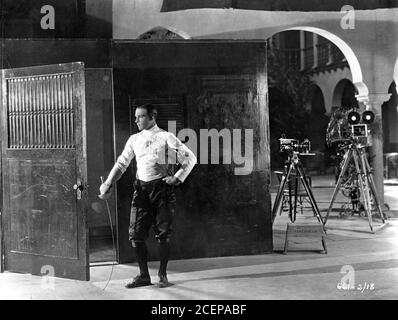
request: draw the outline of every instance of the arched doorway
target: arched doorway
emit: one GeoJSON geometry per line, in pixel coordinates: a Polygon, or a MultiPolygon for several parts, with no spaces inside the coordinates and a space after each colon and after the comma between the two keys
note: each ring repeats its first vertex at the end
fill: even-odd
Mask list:
{"type": "Polygon", "coordinates": [[[337,84],[333,92],[333,107],[340,107],[342,106],[346,108],[357,108],[358,106],[358,102],[355,96],[359,93],[358,92],[353,84],[350,80],[346,79],[341,79],[337,84]]]}
{"type": "Polygon", "coordinates": [[[309,134],[311,137],[312,146],[312,150],[315,151],[323,152],[325,148],[325,134],[327,126],[328,121],[328,117],[325,115],[326,113],[325,103],[324,96],[320,87],[314,84],[310,87],[309,94],[309,100],[311,108],[311,121],[312,125],[309,128],[309,134]]]}
{"type": "MultiPolygon", "coordinates": [[[[346,44],[342,44],[342,50],[336,43],[341,44],[341,41],[334,36],[323,30],[302,27],[289,29],[278,33],[269,39],[268,69],[270,125],[272,145],[276,145],[279,137],[274,131],[273,116],[277,115],[280,123],[280,114],[284,115],[284,122],[288,123],[288,119],[294,119],[289,125],[289,130],[291,134],[288,138],[302,139],[309,138],[312,143],[312,149],[317,156],[307,162],[317,174],[325,173],[328,165],[333,173],[333,163],[330,159],[330,153],[326,145],[326,131],[329,120],[327,109],[330,113],[331,105],[338,106],[344,105],[351,106],[359,106],[355,96],[360,93],[367,94],[366,86],[362,82],[362,75],[357,58],[346,44]],[[294,108],[290,108],[288,112],[276,112],[274,104],[277,100],[277,95],[274,86],[291,98],[294,108]],[[351,78],[356,78],[357,85],[345,78],[340,78],[336,89],[336,77],[351,74],[351,78]],[[353,65],[355,72],[350,69],[353,65]],[[323,36],[328,36],[332,41],[323,36]],[[329,80],[325,79],[329,76],[329,80]]],[[[279,170],[283,162],[271,164],[274,169],[279,170]]],[[[276,155],[271,153],[271,159],[278,159],[276,155]]]]}
{"type": "Polygon", "coordinates": [[[395,81],[393,81],[389,87],[388,91],[391,95],[389,100],[382,105],[383,136],[384,165],[384,171],[385,178],[389,181],[393,181],[398,182],[398,125],[397,127],[398,119],[398,94],[397,94],[395,81]]]}
{"type": "Polygon", "coordinates": [[[331,43],[339,50],[346,60],[349,66],[352,76],[352,81],[354,85],[357,90],[360,97],[366,97],[369,92],[367,87],[363,80],[362,70],[360,64],[356,55],[349,45],[342,39],[334,34],[326,30],[314,27],[304,26],[298,26],[279,31],[284,31],[295,30],[304,31],[312,33],[322,37],[326,39],[331,43]]]}
{"type": "Polygon", "coordinates": [[[279,138],[283,135],[289,138],[293,138],[297,136],[298,130],[297,126],[299,123],[292,112],[294,109],[294,103],[292,98],[288,93],[281,90],[276,87],[269,87],[269,97],[270,139],[270,143],[271,165],[273,169],[280,169],[281,165],[283,166],[284,156],[281,155],[279,151],[279,138]]]}

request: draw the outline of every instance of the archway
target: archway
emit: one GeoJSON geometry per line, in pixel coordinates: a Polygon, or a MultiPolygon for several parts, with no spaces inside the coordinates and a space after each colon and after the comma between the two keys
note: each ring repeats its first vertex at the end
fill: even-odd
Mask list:
{"type": "MultiPolygon", "coordinates": [[[[329,157],[329,151],[326,147],[326,131],[329,120],[326,110],[330,110],[333,98],[335,107],[343,104],[349,106],[358,106],[357,96],[361,91],[363,96],[367,94],[367,88],[362,82],[362,73],[357,59],[350,48],[341,40],[324,30],[304,27],[297,27],[282,30],[274,35],[269,42],[270,51],[276,51],[276,54],[269,55],[273,60],[275,55],[281,57],[282,63],[290,63],[290,67],[286,69],[278,67],[281,63],[277,64],[275,73],[279,81],[284,81],[289,84],[284,85],[276,84],[282,91],[289,92],[286,87],[298,86],[299,90],[294,89],[291,95],[296,105],[295,113],[300,114],[309,111],[307,115],[296,117],[296,124],[289,127],[297,127],[301,130],[294,131],[289,138],[301,139],[305,137],[311,139],[313,151],[319,154],[323,161],[313,161],[318,163],[318,173],[324,172],[325,164],[330,164],[329,157]],[[346,70],[342,72],[336,72],[327,80],[323,79],[338,69],[346,70]],[[355,78],[359,87],[356,87],[349,79],[355,78]],[[318,83],[317,74],[322,74],[322,80],[318,83]],[[299,136],[299,131],[303,131],[304,128],[304,136],[299,136]],[[291,77],[292,68],[297,72],[291,77]],[[307,60],[307,54],[313,59],[307,60]],[[339,82],[335,91],[336,81],[339,82]],[[350,68],[354,67],[354,73],[350,68]],[[286,53],[288,57],[283,57],[286,53]],[[326,109],[326,100],[328,104],[326,109]]],[[[270,122],[271,138],[277,139],[280,137],[275,137],[272,110],[276,108],[272,104],[275,100],[272,95],[276,92],[270,88],[269,93],[270,122]]],[[[275,66],[272,62],[268,61],[268,79],[270,86],[275,85],[272,77],[275,66]]],[[[278,170],[278,164],[273,162],[272,167],[278,170]]],[[[285,111],[285,118],[289,117],[285,111]]]]}
{"type": "Polygon", "coordinates": [[[314,33],[319,35],[325,38],[333,43],[342,52],[348,63],[352,74],[353,83],[358,91],[358,97],[367,97],[369,93],[368,89],[366,85],[363,81],[363,77],[361,67],[357,57],[349,45],[343,40],[339,37],[332,33],[326,30],[314,27],[306,26],[298,26],[275,32],[277,33],[282,31],[293,30],[300,30],[314,33]]]}
{"type": "MultiPolygon", "coordinates": [[[[333,106],[337,107],[344,106],[348,108],[358,107],[358,98],[364,99],[368,97],[368,88],[363,82],[361,67],[358,60],[351,48],[343,41],[329,32],[314,28],[298,27],[286,29],[278,33],[277,41],[271,41],[270,47],[281,47],[284,41],[290,41],[292,37],[291,33],[285,40],[281,35],[285,32],[295,32],[296,36],[293,42],[299,45],[300,51],[298,55],[294,51],[294,46],[287,46],[289,58],[284,61],[295,61],[295,67],[299,67],[298,71],[308,70],[313,84],[308,87],[308,98],[303,106],[310,111],[302,126],[294,126],[306,129],[306,137],[311,140],[313,156],[301,156],[306,171],[319,186],[326,187],[334,186],[337,159],[339,150],[332,145],[328,145],[326,139],[326,133],[330,118],[326,111],[333,111],[333,106]],[[314,55],[316,59],[312,57],[307,61],[307,54],[314,55]],[[341,60],[337,64],[338,56],[341,60]]],[[[270,115],[271,145],[279,142],[275,136],[272,114],[273,91],[271,87],[269,91],[270,99],[270,115]]],[[[284,162],[280,160],[276,163],[278,156],[271,152],[271,165],[273,170],[281,171],[284,162]]],[[[294,132],[288,138],[300,139],[298,132],[294,132]]],[[[281,74],[285,71],[281,69],[276,72],[281,74]]],[[[276,186],[278,181],[274,177],[274,182],[276,186]]],[[[279,154],[279,149],[273,148],[279,154]]],[[[286,80],[291,83],[291,78],[286,80]]]]}
{"type": "Polygon", "coordinates": [[[325,135],[328,122],[328,117],[324,114],[326,113],[324,96],[322,91],[320,87],[314,84],[309,88],[309,101],[311,108],[311,115],[310,117],[312,125],[309,128],[308,133],[311,138],[312,146],[313,151],[318,151],[323,152],[325,147],[325,135]]]}
{"type": "Polygon", "coordinates": [[[269,88],[269,107],[270,129],[269,127],[270,135],[270,140],[271,166],[275,169],[279,169],[280,165],[284,161],[284,157],[279,152],[279,139],[283,133],[287,138],[293,138],[298,134],[295,126],[297,123],[291,113],[291,111],[294,107],[294,103],[292,97],[287,93],[273,86],[269,88]]]}
{"type": "Polygon", "coordinates": [[[190,39],[190,36],[184,32],[176,29],[172,27],[163,27],[159,26],[153,28],[142,34],[138,37],[138,40],[186,40],[190,39]]]}
{"type": "Polygon", "coordinates": [[[356,107],[358,107],[358,102],[356,98],[357,92],[357,91],[355,87],[351,81],[347,79],[341,79],[337,84],[333,92],[333,107],[338,107],[343,106],[347,108],[356,107]]]}
{"type": "Polygon", "coordinates": [[[314,84],[313,84],[310,89],[310,99],[311,111],[315,114],[325,114],[326,112],[325,105],[324,96],[320,87],[314,84]]]}
{"type": "Polygon", "coordinates": [[[384,182],[386,190],[385,199],[387,203],[394,203],[394,199],[390,199],[390,195],[397,192],[394,188],[398,182],[398,129],[397,125],[398,121],[398,97],[396,83],[394,80],[389,87],[388,91],[391,95],[389,100],[382,104],[383,144],[383,148],[384,182]]]}
{"type": "Polygon", "coordinates": [[[391,95],[389,100],[382,104],[382,109],[383,131],[383,135],[384,141],[383,148],[385,153],[398,152],[398,129],[397,125],[398,121],[398,95],[396,89],[396,84],[394,80],[389,87],[388,91],[391,95]]]}

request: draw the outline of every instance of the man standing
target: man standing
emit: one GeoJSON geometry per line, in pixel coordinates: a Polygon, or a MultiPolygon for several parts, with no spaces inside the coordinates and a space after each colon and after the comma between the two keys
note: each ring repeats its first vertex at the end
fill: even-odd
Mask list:
{"type": "Polygon", "coordinates": [[[164,287],[169,285],[166,272],[170,249],[169,241],[171,230],[171,225],[175,207],[175,198],[174,187],[184,182],[196,163],[196,158],[192,151],[188,148],[173,134],[159,128],[156,123],[157,112],[154,106],[149,103],[138,107],[135,112],[135,121],[140,132],[130,136],[121,155],[120,155],[106,180],[100,187],[100,198],[109,198],[111,187],[118,181],[129,165],[134,156],[137,162],[137,170],[130,216],[129,239],[135,249],[136,257],[140,270],[140,274],[127,284],[125,288],[132,288],[151,285],[151,281],[147,265],[148,253],[146,243],[151,226],[159,245],[160,264],[158,274],[159,278],[158,287],[164,287]],[[181,167],[174,175],[168,175],[167,168],[169,163],[167,155],[175,155],[181,167]]]}

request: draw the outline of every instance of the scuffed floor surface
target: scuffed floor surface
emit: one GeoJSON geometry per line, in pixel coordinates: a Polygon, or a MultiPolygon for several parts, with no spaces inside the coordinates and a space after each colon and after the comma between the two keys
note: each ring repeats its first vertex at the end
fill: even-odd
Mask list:
{"type": "MultiPolygon", "coordinates": [[[[273,227],[274,253],[250,256],[226,257],[169,261],[169,280],[174,285],[161,289],[154,286],[127,290],[123,286],[137,274],[138,268],[134,265],[128,265],[102,266],[91,267],[91,281],[86,282],[42,277],[23,274],[7,273],[0,274],[0,299],[122,299],[137,300],[162,299],[166,300],[181,299],[361,299],[398,299],[398,221],[396,211],[398,207],[398,186],[386,186],[386,199],[392,211],[386,213],[391,217],[384,226],[376,218],[373,223],[376,234],[370,232],[368,221],[366,217],[351,216],[340,218],[338,212],[345,200],[340,194],[337,198],[335,206],[326,224],[328,254],[323,254],[318,251],[322,248],[320,240],[302,238],[291,243],[287,255],[281,254],[284,248],[286,225],[288,221],[286,210],[276,217],[273,227]],[[352,284],[355,290],[344,290],[338,285],[349,270],[353,271],[352,284]],[[107,286],[111,272],[112,277],[107,286]]],[[[313,179],[313,191],[322,215],[325,215],[334,187],[330,179],[321,178],[313,179]]],[[[299,209],[296,223],[317,223],[307,202],[302,213],[299,209]]],[[[157,281],[157,262],[150,262],[150,270],[153,284],[157,281]]]]}
{"type": "MultiPolygon", "coordinates": [[[[372,235],[368,230],[367,220],[356,219],[348,220],[332,218],[327,222],[328,231],[327,238],[328,254],[318,253],[321,246],[320,242],[309,239],[292,244],[287,255],[282,254],[287,217],[285,213],[276,219],[274,226],[274,253],[261,255],[171,261],[169,268],[169,279],[174,285],[160,289],[155,286],[133,289],[125,289],[124,284],[137,274],[138,268],[134,265],[114,265],[112,279],[104,290],[112,270],[112,266],[99,266],[91,268],[91,281],[87,282],[61,279],[45,278],[23,274],[7,273],[0,274],[0,299],[161,299],[324,299],[397,299],[398,292],[398,220],[391,218],[385,226],[372,235]],[[344,275],[340,271],[344,265],[352,266],[355,273],[355,290],[338,289],[338,284],[344,275]]],[[[149,263],[153,284],[157,281],[157,269],[158,263],[149,263]]],[[[316,221],[309,214],[299,215],[297,221],[316,221]]]]}

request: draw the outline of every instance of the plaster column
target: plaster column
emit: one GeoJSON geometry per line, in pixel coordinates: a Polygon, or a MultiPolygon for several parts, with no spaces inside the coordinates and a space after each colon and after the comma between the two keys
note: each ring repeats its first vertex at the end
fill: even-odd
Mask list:
{"type": "Polygon", "coordinates": [[[368,129],[370,129],[370,154],[371,160],[370,164],[373,170],[375,183],[378,194],[377,194],[381,205],[385,204],[384,203],[384,175],[383,152],[383,137],[382,118],[382,114],[381,107],[384,102],[389,100],[391,94],[385,93],[371,93],[366,96],[356,96],[358,102],[363,104],[366,106],[366,110],[370,110],[374,112],[375,116],[375,122],[369,125],[368,129]]]}
{"type": "Polygon", "coordinates": [[[300,37],[300,69],[301,71],[305,69],[305,32],[302,30],[299,31],[300,37]]]}
{"type": "Polygon", "coordinates": [[[318,35],[315,33],[313,33],[313,67],[311,68],[316,68],[318,65],[318,35]]]}

